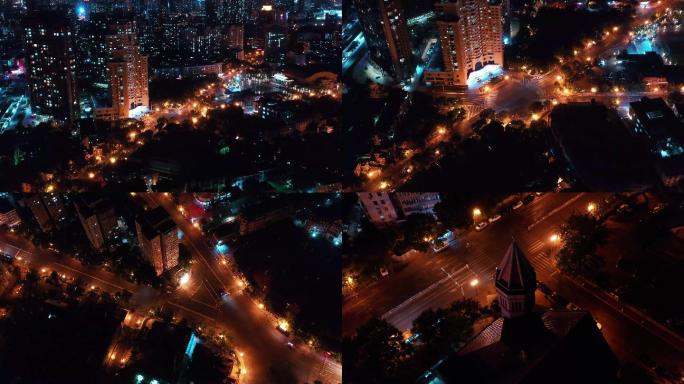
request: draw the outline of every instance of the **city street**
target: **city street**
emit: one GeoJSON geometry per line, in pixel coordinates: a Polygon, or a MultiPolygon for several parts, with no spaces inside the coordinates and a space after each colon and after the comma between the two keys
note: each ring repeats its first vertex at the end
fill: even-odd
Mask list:
{"type": "Polygon", "coordinates": [[[382,317],[402,331],[409,329],[414,319],[425,309],[443,307],[464,297],[477,299],[482,304],[488,304],[494,298],[493,275],[512,239],[516,240],[535,268],[538,279],[570,301],[591,312],[595,319],[601,323],[607,340],[618,356],[624,361],[639,353],[647,354],[660,363],[681,364],[684,353],[684,345],[657,326],[630,309],[621,312],[614,300],[604,293],[587,285],[583,286],[561,275],[553,264],[553,255],[560,246],[550,239],[571,213],[585,211],[589,202],[599,202],[611,195],[607,193],[583,193],[579,194],[547,193],[525,206],[504,216],[500,221],[491,224],[481,232],[469,231],[461,243],[470,242],[470,247],[451,248],[437,254],[428,254],[411,260],[403,270],[388,276],[361,291],[354,297],[345,302],[343,308],[343,332],[345,337],[354,334],[356,328],[373,316],[382,317]]]}
{"type": "Polygon", "coordinates": [[[295,377],[298,383],[312,383],[316,380],[326,383],[336,384],[342,381],[342,366],[322,351],[315,350],[302,343],[291,349],[287,346],[288,339],[276,329],[277,319],[261,308],[246,295],[240,293],[237,279],[228,268],[219,266],[203,239],[201,231],[192,226],[176,209],[170,199],[159,195],[145,195],[149,201],[158,203],[168,210],[185,235],[183,241],[189,247],[194,258],[191,280],[208,283],[210,290],[224,289],[231,294],[216,305],[192,291],[181,288],[167,298],[150,288],[139,286],[101,268],[83,265],[74,259],[51,251],[36,248],[28,240],[9,234],[0,235],[0,250],[15,257],[17,261],[35,268],[42,274],[48,274],[53,270],[70,278],[81,278],[86,286],[114,293],[125,289],[133,293],[132,301],[148,309],[164,304],[182,317],[224,330],[241,354],[243,372],[240,383],[258,383],[273,382],[283,377],[295,377]]]}
{"type": "Polygon", "coordinates": [[[239,294],[238,279],[226,268],[222,268],[203,238],[201,231],[193,226],[177,209],[170,196],[166,197],[162,194],[149,194],[144,197],[165,208],[184,234],[184,243],[190,248],[197,265],[201,266],[201,276],[193,276],[192,279],[203,279],[215,290],[223,289],[232,294],[218,308],[218,313],[214,319],[215,325],[225,327],[232,336],[239,350],[244,352],[247,368],[248,383],[259,383],[272,381],[271,372],[290,372],[295,375],[299,383],[313,382],[315,380],[320,380],[325,383],[342,383],[342,368],[340,364],[332,360],[323,351],[315,351],[304,345],[298,345],[294,351],[287,346],[288,339],[276,329],[277,321],[269,314],[259,308],[257,304],[246,295],[239,294]]]}

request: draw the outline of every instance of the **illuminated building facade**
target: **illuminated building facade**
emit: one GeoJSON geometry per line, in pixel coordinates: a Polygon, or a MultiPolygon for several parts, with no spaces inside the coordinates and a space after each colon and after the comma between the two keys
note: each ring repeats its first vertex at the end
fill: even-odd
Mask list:
{"type": "Polygon", "coordinates": [[[76,210],[87,237],[94,249],[99,250],[103,248],[106,241],[110,236],[117,224],[116,216],[113,207],[105,200],[99,196],[91,195],[82,195],[75,203],[76,210]]]}
{"type": "Polygon", "coordinates": [[[370,58],[397,81],[401,81],[410,78],[412,74],[412,52],[410,46],[405,15],[399,0],[355,0],[355,4],[369,50],[370,58]]]}
{"type": "Polygon", "coordinates": [[[123,22],[112,25],[111,34],[106,37],[106,42],[111,60],[108,65],[108,73],[111,97],[111,108],[97,108],[95,118],[105,120],[128,119],[130,111],[138,107],[149,107],[148,68],[148,57],[140,54],[136,36],[136,26],[134,22],[123,22]]]}
{"type": "Polygon", "coordinates": [[[162,207],[158,207],[140,215],[136,220],[136,231],[143,256],[151,262],[158,276],[164,272],[178,265],[179,249],[178,229],[176,225],[166,212],[162,207]]]}
{"type": "Polygon", "coordinates": [[[64,204],[61,195],[52,193],[44,193],[42,194],[37,194],[26,197],[23,202],[31,211],[35,219],[42,231],[46,232],[51,230],[62,223],[65,218],[65,213],[64,204]]]}
{"type": "Polygon", "coordinates": [[[76,67],[72,31],[68,20],[61,13],[46,11],[32,12],[24,21],[24,39],[25,43],[27,75],[31,107],[34,113],[50,116],[56,120],[66,123],[73,123],[78,115],[78,103],[75,78],[76,67]]]}
{"type": "Polygon", "coordinates": [[[278,25],[273,25],[268,27],[265,34],[265,43],[264,58],[266,62],[281,64],[279,63],[284,63],[287,44],[287,37],[288,39],[287,29],[278,25]]]}
{"type": "Polygon", "coordinates": [[[488,65],[503,65],[503,31],[501,3],[497,1],[481,0],[463,0],[453,1],[449,0],[435,5],[438,14],[437,25],[442,56],[442,71],[425,71],[425,82],[431,85],[442,86],[464,86],[471,72],[477,71],[488,65]]]}

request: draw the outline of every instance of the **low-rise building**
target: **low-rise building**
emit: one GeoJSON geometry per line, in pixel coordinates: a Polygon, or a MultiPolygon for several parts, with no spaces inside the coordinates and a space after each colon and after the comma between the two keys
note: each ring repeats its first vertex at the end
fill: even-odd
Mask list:
{"type": "Polygon", "coordinates": [[[374,223],[388,223],[403,219],[412,214],[427,214],[434,215],[433,211],[434,205],[440,201],[439,193],[433,192],[398,192],[394,193],[382,192],[365,192],[357,194],[361,204],[368,216],[370,221],[374,223]]]}
{"type": "Polygon", "coordinates": [[[11,227],[21,224],[21,219],[18,214],[16,209],[9,201],[4,199],[0,199],[0,226],[4,226],[11,227]]]}

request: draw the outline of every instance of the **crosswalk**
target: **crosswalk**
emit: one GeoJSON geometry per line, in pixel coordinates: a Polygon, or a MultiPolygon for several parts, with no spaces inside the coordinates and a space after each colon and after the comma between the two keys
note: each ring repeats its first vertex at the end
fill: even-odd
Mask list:
{"type": "Polygon", "coordinates": [[[538,275],[540,274],[552,275],[558,271],[554,266],[553,258],[550,251],[548,243],[541,240],[536,240],[527,247],[527,255],[528,259],[535,269],[538,275]]]}

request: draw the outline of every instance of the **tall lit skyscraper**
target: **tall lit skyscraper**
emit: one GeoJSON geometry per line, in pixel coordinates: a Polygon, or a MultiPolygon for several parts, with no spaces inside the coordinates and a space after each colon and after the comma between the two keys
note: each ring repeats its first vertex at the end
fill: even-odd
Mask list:
{"type": "Polygon", "coordinates": [[[26,53],[27,75],[31,105],[33,112],[50,116],[59,121],[70,123],[74,121],[78,115],[78,100],[76,94],[75,74],[76,66],[72,31],[68,20],[63,14],[47,11],[31,12],[24,21],[24,33],[26,53]]]}
{"type": "Polygon", "coordinates": [[[355,4],[368,46],[371,59],[396,80],[399,81],[410,78],[412,74],[412,52],[410,46],[405,15],[399,0],[355,0],[355,4]]]}
{"type": "Polygon", "coordinates": [[[178,265],[179,249],[178,229],[176,225],[165,210],[161,206],[141,214],[136,220],[136,231],[143,256],[150,260],[157,274],[160,275],[165,271],[178,265]]]}
{"type": "Polygon", "coordinates": [[[283,63],[285,60],[285,53],[287,46],[287,29],[278,25],[272,25],[266,28],[265,37],[265,42],[264,57],[265,61],[272,63],[283,63]]]}
{"type": "Polygon", "coordinates": [[[503,44],[501,3],[497,1],[479,0],[460,0],[454,1],[449,0],[435,5],[438,16],[437,20],[443,65],[442,71],[426,71],[425,76],[426,83],[441,86],[457,86],[466,84],[469,74],[491,64],[503,65],[503,44]]]}
{"type": "Polygon", "coordinates": [[[75,202],[75,207],[80,220],[87,237],[95,250],[101,250],[104,246],[106,241],[110,236],[117,224],[115,212],[113,207],[108,201],[97,195],[82,195],[75,202]]]}
{"type": "Polygon", "coordinates": [[[112,25],[111,34],[106,36],[106,43],[111,60],[108,65],[108,74],[111,97],[111,108],[97,108],[95,119],[112,120],[128,118],[130,111],[138,107],[149,107],[148,68],[148,57],[140,54],[137,42],[135,22],[123,22],[112,25]]]}

